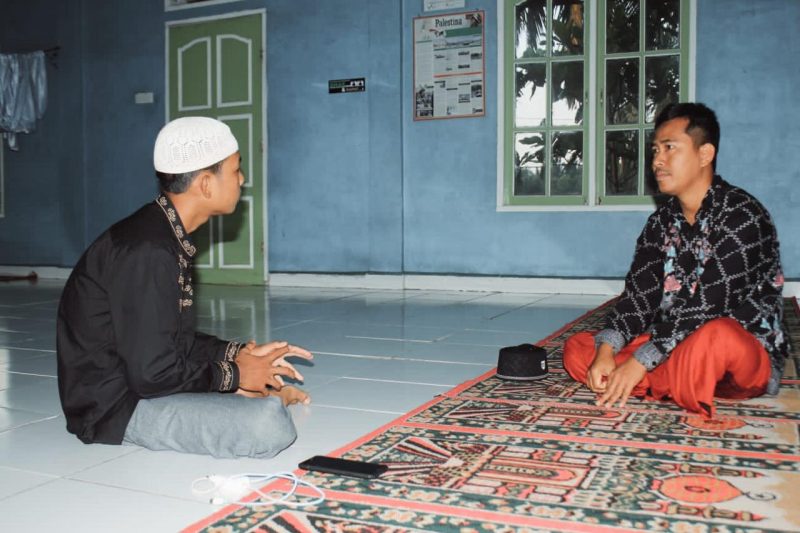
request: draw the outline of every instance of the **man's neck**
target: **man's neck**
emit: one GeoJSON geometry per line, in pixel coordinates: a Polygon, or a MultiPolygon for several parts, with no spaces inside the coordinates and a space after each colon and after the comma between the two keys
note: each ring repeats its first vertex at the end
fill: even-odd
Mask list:
{"type": "Polygon", "coordinates": [[[696,222],[696,215],[700,208],[707,192],[711,186],[713,179],[713,172],[705,175],[696,182],[696,186],[678,196],[682,211],[686,219],[691,226],[696,222]]]}
{"type": "Polygon", "coordinates": [[[200,212],[197,208],[197,204],[191,201],[187,193],[176,194],[176,193],[165,192],[165,194],[173,204],[183,224],[185,230],[190,234],[204,224],[209,218],[208,214],[200,212]]]}

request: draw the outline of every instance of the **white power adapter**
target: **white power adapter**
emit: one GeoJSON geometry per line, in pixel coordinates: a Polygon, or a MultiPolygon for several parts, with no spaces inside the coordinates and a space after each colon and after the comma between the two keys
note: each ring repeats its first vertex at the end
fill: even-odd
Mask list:
{"type": "Polygon", "coordinates": [[[324,500],[324,494],[320,489],[290,473],[265,474],[241,474],[229,476],[211,475],[194,480],[191,487],[193,496],[198,499],[217,505],[232,503],[247,506],[271,505],[280,503],[292,507],[302,507],[319,504],[324,500]],[[292,488],[280,498],[273,498],[262,492],[252,484],[262,484],[274,479],[284,479],[292,482],[292,488]],[[300,485],[307,487],[316,493],[317,497],[311,500],[300,502],[292,502],[288,501],[300,485]],[[260,499],[249,502],[240,501],[252,492],[258,493],[260,499]]]}
{"type": "Polygon", "coordinates": [[[196,498],[207,501],[213,504],[223,504],[235,502],[244,497],[252,491],[248,477],[236,476],[229,476],[211,475],[195,480],[192,485],[192,493],[196,498]]]}

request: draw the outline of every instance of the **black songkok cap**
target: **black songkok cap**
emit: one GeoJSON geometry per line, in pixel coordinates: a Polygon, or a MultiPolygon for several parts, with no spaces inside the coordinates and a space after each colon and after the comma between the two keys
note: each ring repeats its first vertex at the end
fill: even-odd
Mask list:
{"type": "Polygon", "coordinates": [[[545,349],[541,347],[526,343],[518,346],[513,346],[502,348],[499,352],[499,356],[496,375],[500,378],[511,380],[537,380],[546,377],[548,371],[547,358],[547,353],[545,349]]]}

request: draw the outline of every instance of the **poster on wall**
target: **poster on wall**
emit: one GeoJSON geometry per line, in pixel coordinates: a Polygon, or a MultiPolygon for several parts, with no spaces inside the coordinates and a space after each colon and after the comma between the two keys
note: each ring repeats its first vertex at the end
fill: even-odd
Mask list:
{"type": "Polygon", "coordinates": [[[472,11],[414,18],[414,49],[413,53],[414,67],[414,120],[420,120],[483,116],[485,112],[484,39],[485,16],[483,11],[472,11]]]}

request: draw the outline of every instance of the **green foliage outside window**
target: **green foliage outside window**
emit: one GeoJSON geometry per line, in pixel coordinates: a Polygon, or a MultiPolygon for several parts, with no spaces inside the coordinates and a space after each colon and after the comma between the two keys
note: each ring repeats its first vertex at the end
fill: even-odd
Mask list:
{"type": "Polygon", "coordinates": [[[505,66],[504,205],[546,205],[649,204],[654,189],[649,170],[649,145],[654,117],[668,103],[686,99],[688,66],[688,0],[598,0],[596,7],[597,29],[594,43],[589,40],[589,9],[591,0],[506,0],[504,18],[506,33],[504,48],[505,66]],[[595,177],[589,177],[589,143],[595,143],[595,177]],[[590,88],[589,69],[591,61],[597,65],[597,84],[590,88]],[[587,112],[593,99],[597,113],[593,118],[587,112]],[[594,138],[590,138],[590,123],[594,119],[594,138]],[[590,197],[590,178],[593,182],[594,197],[590,197]]]}

